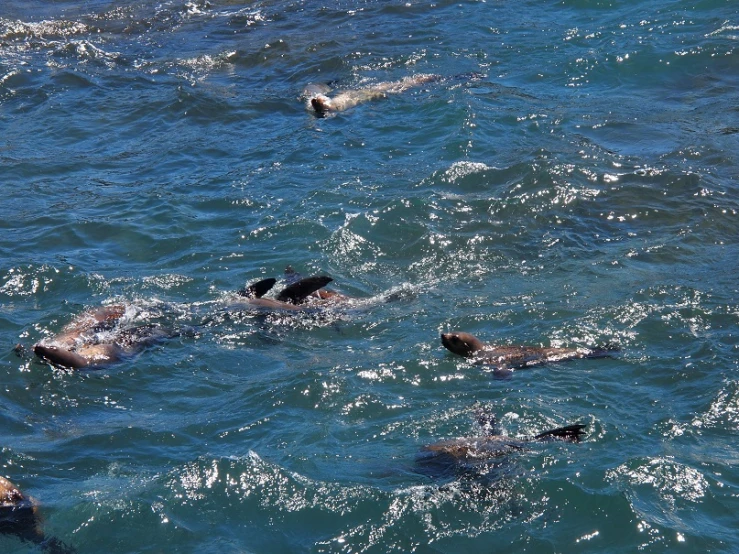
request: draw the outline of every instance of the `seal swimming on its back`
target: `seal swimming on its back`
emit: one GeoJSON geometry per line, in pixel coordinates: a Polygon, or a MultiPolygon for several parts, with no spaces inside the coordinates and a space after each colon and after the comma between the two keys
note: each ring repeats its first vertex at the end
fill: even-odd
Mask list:
{"type": "Polygon", "coordinates": [[[41,340],[32,347],[36,355],[56,366],[69,369],[96,368],[120,361],[160,338],[172,335],[156,325],[145,325],[122,329],[119,322],[126,312],[126,307],[122,305],[111,305],[85,311],[80,314],[59,333],[53,337],[41,340]]]}
{"type": "Polygon", "coordinates": [[[613,351],[618,350],[616,346],[592,349],[584,348],[563,348],[508,345],[493,345],[485,344],[472,334],[464,332],[441,333],[441,342],[450,351],[461,356],[472,359],[476,363],[487,364],[501,370],[509,370],[526,368],[548,363],[584,358],[598,358],[609,357],[613,351]]]}
{"type": "Polygon", "coordinates": [[[59,540],[53,537],[46,538],[37,511],[36,502],[31,498],[26,496],[12,483],[4,477],[0,477],[0,533],[14,535],[22,540],[38,544],[44,551],[56,554],[70,554],[75,552],[59,540]]]}

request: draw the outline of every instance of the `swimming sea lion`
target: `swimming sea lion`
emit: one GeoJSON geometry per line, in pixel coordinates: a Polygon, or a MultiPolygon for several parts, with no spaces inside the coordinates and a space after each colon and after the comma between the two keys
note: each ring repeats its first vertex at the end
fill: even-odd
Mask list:
{"type": "Polygon", "coordinates": [[[421,452],[415,461],[422,473],[430,475],[442,475],[450,473],[458,473],[472,470],[488,461],[502,457],[525,448],[527,443],[557,440],[572,442],[579,442],[584,434],[585,424],[576,424],[548,430],[533,436],[518,438],[496,434],[491,430],[494,423],[494,416],[490,415],[483,411],[478,411],[478,417],[486,433],[480,436],[457,438],[438,442],[422,447],[421,452]]]}
{"type": "Polygon", "coordinates": [[[618,347],[598,348],[594,349],[582,348],[565,348],[506,345],[486,345],[472,334],[464,332],[441,333],[441,342],[450,351],[461,356],[472,359],[476,363],[493,365],[496,369],[507,370],[526,368],[547,363],[583,358],[596,358],[609,357],[618,347]]]}
{"type": "Polygon", "coordinates": [[[33,346],[34,353],[39,357],[59,367],[73,369],[99,367],[120,361],[160,338],[172,335],[156,325],[145,325],[129,328],[122,328],[119,323],[126,310],[125,306],[116,305],[102,307],[86,311],[79,315],[70,323],[64,327],[60,333],[49,339],[44,339],[33,346]]]}
{"type": "Polygon", "coordinates": [[[511,452],[523,449],[526,443],[534,441],[555,440],[564,440],[577,443],[584,434],[585,424],[575,424],[549,430],[528,438],[518,439],[501,435],[485,435],[487,436],[451,439],[424,446],[421,451],[430,453],[434,456],[444,455],[457,460],[481,460],[503,456],[511,452]]]}
{"type": "Polygon", "coordinates": [[[40,519],[38,515],[36,502],[31,498],[26,496],[14,485],[4,477],[0,477],[0,533],[14,535],[25,541],[31,542],[40,545],[44,551],[59,554],[75,552],[54,537],[47,538],[43,531],[40,519]]]}
{"type": "Polygon", "coordinates": [[[312,109],[319,115],[324,116],[332,112],[342,111],[367,101],[378,98],[382,98],[391,93],[400,93],[412,87],[441,79],[441,76],[432,74],[419,74],[410,76],[397,81],[382,82],[371,86],[354,90],[347,90],[339,93],[332,98],[326,95],[327,89],[318,89],[316,85],[309,85],[303,93],[307,106],[312,109]]]}

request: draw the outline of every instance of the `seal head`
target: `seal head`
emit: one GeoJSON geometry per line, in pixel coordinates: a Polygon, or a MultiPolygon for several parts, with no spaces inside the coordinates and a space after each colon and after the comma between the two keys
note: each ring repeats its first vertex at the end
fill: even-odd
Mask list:
{"type": "Polygon", "coordinates": [[[462,332],[457,332],[453,333],[441,333],[441,339],[442,343],[447,349],[456,354],[465,357],[472,357],[478,352],[484,349],[484,344],[476,337],[470,333],[462,332]]]}
{"type": "Polygon", "coordinates": [[[310,99],[311,105],[318,115],[324,115],[330,111],[334,109],[332,100],[324,94],[318,94],[310,99]]]}

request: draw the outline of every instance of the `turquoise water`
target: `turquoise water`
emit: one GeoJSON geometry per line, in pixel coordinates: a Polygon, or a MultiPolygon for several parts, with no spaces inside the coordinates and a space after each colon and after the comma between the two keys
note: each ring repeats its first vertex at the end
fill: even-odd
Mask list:
{"type": "MultiPolygon", "coordinates": [[[[738,339],[739,7],[731,0],[410,2],[58,1],[5,0],[0,7],[0,315],[0,472],[40,502],[45,531],[81,552],[185,552],[212,553],[347,552],[737,552],[739,389],[738,339]],[[84,309],[119,302],[130,305],[136,320],[193,330],[102,371],[65,372],[12,350],[53,334],[84,309]],[[480,402],[497,415],[501,433],[522,437],[568,423],[588,423],[588,437],[580,444],[533,445],[474,475],[425,476],[413,463],[422,445],[479,432],[473,412],[480,402]],[[439,332],[464,329],[490,342],[577,346],[618,342],[622,351],[613,359],[576,361],[521,371],[504,380],[443,350],[439,332]],[[226,309],[232,292],[248,281],[282,274],[287,264],[303,274],[329,273],[340,291],[357,299],[350,306],[313,314],[269,316],[226,309]],[[449,78],[319,119],[298,99],[305,84],[321,82],[348,89],[429,72],[449,78]]],[[[39,548],[0,534],[2,552],[35,552],[39,548]]]]}

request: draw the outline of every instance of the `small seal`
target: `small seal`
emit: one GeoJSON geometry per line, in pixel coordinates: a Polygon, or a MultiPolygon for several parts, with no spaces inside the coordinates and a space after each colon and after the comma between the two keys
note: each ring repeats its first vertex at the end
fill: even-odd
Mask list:
{"type": "Polygon", "coordinates": [[[508,345],[493,345],[485,344],[472,334],[464,332],[441,333],[441,343],[450,351],[458,355],[471,359],[476,363],[491,365],[500,370],[509,370],[526,368],[548,363],[584,358],[599,358],[608,357],[619,347],[611,346],[593,349],[583,348],[563,348],[508,345]]]}
{"type": "Polygon", "coordinates": [[[416,74],[397,81],[380,82],[371,86],[358,89],[352,89],[340,92],[332,97],[326,96],[330,89],[326,86],[321,86],[313,84],[307,86],[303,92],[302,96],[305,100],[308,108],[314,110],[317,115],[324,116],[334,112],[344,111],[361,103],[380,98],[384,98],[388,94],[402,93],[410,88],[431,82],[441,80],[441,76],[433,74],[416,74]]]}
{"type": "Polygon", "coordinates": [[[34,499],[26,496],[12,483],[4,477],[0,477],[0,533],[14,535],[24,541],[40,545],[44,551],[59,554],[70,554],[75,552],[57,538],[45,536],[37,510],[37,504],[34,499]]]}

